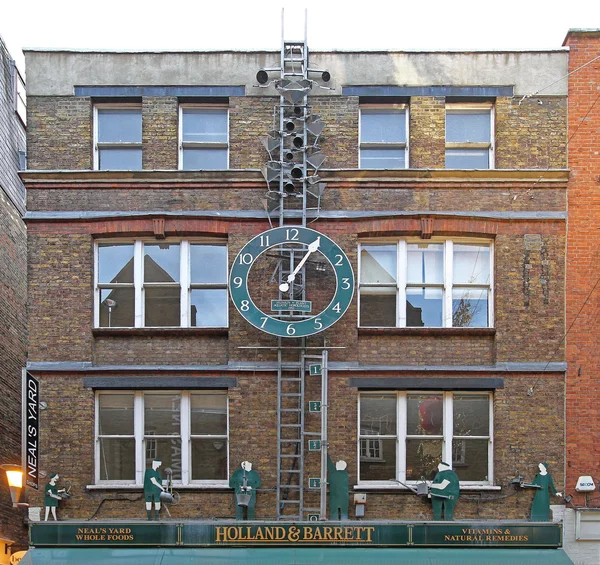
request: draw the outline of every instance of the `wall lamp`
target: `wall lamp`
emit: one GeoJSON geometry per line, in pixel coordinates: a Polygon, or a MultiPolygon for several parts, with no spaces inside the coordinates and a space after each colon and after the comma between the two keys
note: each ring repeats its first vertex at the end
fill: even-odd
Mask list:
{"type": "Polygon", "coordinates": [[[20,506],[19,502],[23,485],[23,471],[21,466],[9,464],[2,464],[0,468],[4,470],[6,474],[11,496],[12,502],[15,508],[20,506]]]}

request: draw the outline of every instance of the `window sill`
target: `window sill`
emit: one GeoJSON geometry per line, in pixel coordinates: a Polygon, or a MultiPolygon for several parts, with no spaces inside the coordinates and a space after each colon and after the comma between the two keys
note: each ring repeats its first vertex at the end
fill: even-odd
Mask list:
{"type": "MultiPolygon", "coordinates": [[[[406,486],[394,483],[386,484],[362,484],[353,485],[353,490],[364,491],[390,491],[407,492],[412,493],[412,491],[406,486]]],[[[472,484],[468,485],[460,485],[460,491],[500,491],[502,487],[495,485],[475,485],[472,484]]],[[[416,489],[416,485],[409,485],[412,486],[416,489]]]]}
{"type": "MultiPolygon", "coordinates": [[[[213,483],[196,484],[184,485],[173,485],[173,490],[179,491],[208,490],[234,490],[225,483],[220,483],[217,482],[213,483]]],[[[114,491],[118,490],[125,491],[143,491],[143,485],[129,484],[92,484],[85,487],[88,491],[96,491],[107,490],[114,491]]]]}
{"type": "Polygon", "coordinates": [[[124,336],[138,336],[142,337],[153,336],[200,336],[204,335],[217,336],[228,336],[228,328],[211,328],[195,327],[189,328],[173,327],[171,328],[92,328],[92,334],[96,337],[102,337],[109,336],[113,337],[124,336]]]}
{"type": "Polygon", "coordinates": [[[404,328],[390,327],[359,327],[358,330],[359,335],[395,335],[412,336],[416,335],[421,336],[479,336],[483,337],[494,336],[496,332],[495,328],[449,328],[415,327],[404,328]]]}

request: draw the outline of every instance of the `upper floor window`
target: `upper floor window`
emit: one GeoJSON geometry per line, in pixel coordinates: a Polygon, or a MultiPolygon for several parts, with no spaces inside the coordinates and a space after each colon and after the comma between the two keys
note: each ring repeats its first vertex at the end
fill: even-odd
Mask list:
{"type": "Polygon", "coordinates": [[[96,247],[96,290],[95,327],[226,327],[228,323],[227,272],[227,247],[220,243],[185,241],[165,242],[147,241],[100,243],[96,247]]]}
{"type": "Polygon", "coordinates": [[[492,293],[493,249],[489,241],[459,240],[401,241],[362,243],[360,249],[359,326],[367,327],[493,327],[492,293]]]}
{"type": "Polygon", "coordinates": [[[487,392],[447,392],[387,391],[375,393],[361,393],[359,399],[359,483],[382,483],[431,480],[436,472],[438,464],[442,461],[451,462],[462,484],[491,484],[493,480],[492,468],[493,454],[493,411],[492,394],[487,392]]]}
{"type": "Polygon", "coordinates": [[[360,114],[360,169],[400,169],[408,167],[408,147],[407,138],[408,110],[406,106],[400,105],[361,105],[360,114]]]}
{"type": "Polygon", "coordinates": [[[465,105],[454,104],[446,106],[446,136],[445,169],[490,169],[494,167],[493,156],[493,105],[465,105]]]}
{"type": "Polygon", "coordinates": [[[158,458],[162,460],[161,475],[166,478],[164,470],[169,467],[173,472],[173,482],[180,484],[226,483],[228,475],[228,400],[226,391],[114,391],[98,392],[96,398],[96,451],[95,455],[96,483],[132,484],[141,485],[145,469],[151,467],[153,459],[158,458]]]}
{"type": "Polygon", "coordinates": [[[185,170],[218,169],[228,169],[228,109],[224,107],[194,106],[181,105],[180,110],[180,139],[179,168],[185,170]]]}
{"type": "Polygon", "coordinates": [[[142,170],[142,114],[140,105],[95,105],[94,110],[94,170],[142,170]]]}
{"type": "Polygon", "coordinates": [[[25,82],[14,61],[10,62],[11,67],[13,94],[13,101],[14,109],[24,125],[27,125],[27,118],[26,111],[27,107],[26,88],[25,82]]]}

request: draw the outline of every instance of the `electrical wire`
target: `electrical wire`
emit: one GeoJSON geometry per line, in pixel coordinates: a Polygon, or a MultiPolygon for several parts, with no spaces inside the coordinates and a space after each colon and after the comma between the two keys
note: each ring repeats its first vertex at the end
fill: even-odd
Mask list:
{"type": "Polygon", "coordinates": [[[556,80],[552,82],[535,92],[528,94],[524,95],[519,102],[519,106],[526,99],[537,95],[542,92],[548,88],[569,77],[573,74],[584,68],[595,61],[600,59],[600,55],[599,55],[577,68],[556,80]]]}

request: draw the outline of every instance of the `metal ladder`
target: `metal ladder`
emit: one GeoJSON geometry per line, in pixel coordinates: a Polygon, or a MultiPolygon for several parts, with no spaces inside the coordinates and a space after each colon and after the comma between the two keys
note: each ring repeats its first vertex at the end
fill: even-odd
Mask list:
{"type": "Polygon", "coordinates": [[[285,347],[279,347],[278,352],[278,389],[277,412],[277,476],[276,491],[277,519],[294,520],[304,520],[307,513],[318,514],[323,520],[326,515],[327,460],[327,350],[323,350],[322,355],[307,355],[305,348],[300,349],[300,362],[288,362],[283,359],[285,347]],[[305,431],[305,381],[307,373],[307,364],[310,360],[321,366],[321,406],[320,431],[305,431]],[[320,484],[314,489],[319,489],[320,503],[318,507],[305,507],[305,495],[306,481],[305,472],[306,442],[311,439],[320,441],[320,484]]]}
{"type": "MultiPolygon", "coordinates": [[[[324,519],[326,508],[326,486],[327,464],[326,437],[326,380],[327,351],[318,356],[307,355],[306,340],[302,338],[298,347],[288,348],[282,343],[282,338],[278,338],[277,403],[277,457],[276,510],[277,519],[304,521],[306,512],[316,512],[324,519]],[[318,433],[305,431],[305,393],[306,363],[308,359],[320,359],[325,373],[321,386],[322,405],[325,410],[321,415],[320,429],[318,433]],[[320,507],[305,507],[305,448],[306,438],[318,436],[321,440],[320,507]]],[[[278,186],[273,188],[267,178],[269,189],[267,197],[272,199],[273,210],[278,209],[278,225],[307,225],[307,196],[310,185],[310,194],[320,207],[320,196],[313,196],[318,178],[309,176],[307,150],[309,143],[308,121],[312,118],[306,97],[311,86],[301,93],[290,91],[308,84],[309,59],[306,35],[306,19],[304,30],[304,41],[285,41],[282,9],[282,31],[278,88],[280,95],[278,116],[274,113],[274,130],[279,142],[279,150],[269,151],[279,173],[278,186]],[[297,177],[290,173],[295,168],[297,177]]],[[[291,250],[288,270],[279,269],[279,283],[294,268],[295,258],[291,250]]],[[[297,274],[302,290],[300,300],[306,300],[305,267],[297,274]]]]}

